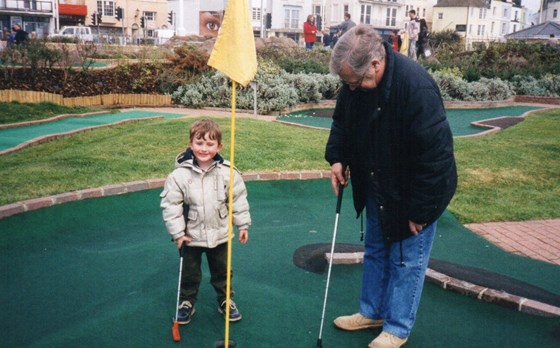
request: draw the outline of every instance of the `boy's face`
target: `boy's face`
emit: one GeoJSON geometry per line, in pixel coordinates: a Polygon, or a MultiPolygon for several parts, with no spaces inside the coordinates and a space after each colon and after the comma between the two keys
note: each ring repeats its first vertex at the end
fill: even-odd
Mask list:
{"type": "Polygon", "coordinates": [[[206,168],[213,163],[213,159],[218,152],[222,150],[222,144],[219,144],[217,140],[212,139],[211,140],[207,133],[202,136],[197,134],[194,139],[190,141],[189,145],[192,150],[195,157],[200,167],[206,168]]]}

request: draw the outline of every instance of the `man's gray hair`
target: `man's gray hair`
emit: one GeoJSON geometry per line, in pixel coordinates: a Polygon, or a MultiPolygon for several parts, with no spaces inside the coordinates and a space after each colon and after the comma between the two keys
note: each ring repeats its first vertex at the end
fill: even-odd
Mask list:
{"type": "Polygon", "coordinates": [[[360,24],[352,28],[340,37],[334,47],[331,57],[329,66],[331,74],[335,75],[339,75],[341,69],[346,63],[353,72],[360,75],[363,74],[368,70],[371,63],[374,59],[382,60],[385,56],[385,50],[383,46],[383,39],[375,29],[370,25],[360,24]]]}

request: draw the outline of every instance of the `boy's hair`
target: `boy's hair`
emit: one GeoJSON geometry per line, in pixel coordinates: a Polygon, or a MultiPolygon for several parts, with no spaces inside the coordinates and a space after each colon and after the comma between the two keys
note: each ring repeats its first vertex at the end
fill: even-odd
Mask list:
{"type": "Polygon", "coordinates": [[[190,129],[190,142],[198,138],[203,138],[207,135],[210,140],[216,140],[221,145],[222,137],[222,133],[220,128],[218,124],[211,120],[207,119],[203,119],[193,123],[190,129]]]}

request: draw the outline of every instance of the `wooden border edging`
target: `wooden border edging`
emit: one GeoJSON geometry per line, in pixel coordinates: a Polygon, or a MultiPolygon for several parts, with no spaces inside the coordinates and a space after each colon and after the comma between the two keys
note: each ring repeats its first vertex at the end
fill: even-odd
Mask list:
{"type": "Polygon", "coordinates": [[[70,107],[82,106],[80,107],[99,106],[169,106],[173,105],[171,96],[159,94],[106,94],[93,96],[73,97],[66,98],[61,95],[47,92],[28,91],[14,90],[11,89],[7,90],[0,90],[0,102],[7,102],[34,103],[47,102],[70,107]]]}

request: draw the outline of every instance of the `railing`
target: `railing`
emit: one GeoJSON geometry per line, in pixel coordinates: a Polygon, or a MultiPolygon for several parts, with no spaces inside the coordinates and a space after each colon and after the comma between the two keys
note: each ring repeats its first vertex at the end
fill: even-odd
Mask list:
{"type": "Polygon", "coordinates": [[[13,10],[31,12],[44,12],[53,13],[53,1],[29,0],[0,0],[0,10],[13,10]]]}

